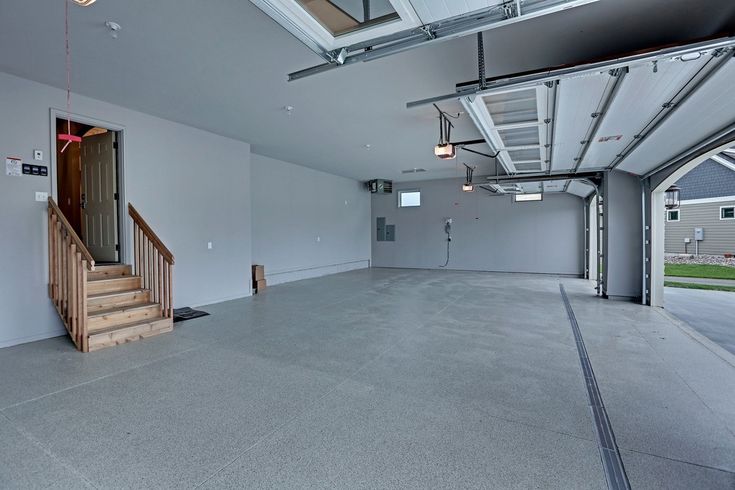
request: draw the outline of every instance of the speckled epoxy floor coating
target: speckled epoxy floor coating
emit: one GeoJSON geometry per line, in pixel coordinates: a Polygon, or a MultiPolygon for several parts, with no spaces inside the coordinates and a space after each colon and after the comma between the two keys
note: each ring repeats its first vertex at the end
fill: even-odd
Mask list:
{"type": "Polygon", "coordinates": [[[574,340],[557,284],[563,282],[574,308],[633,488],[735,488],[735,361],[712,352],[659,312],[641,306],[597,299],[587,281],[545,276],[439,271],[368,269],[272,287],[260,296],[203,307],[211,316],[178,324],[174,333],[87,355],[78,354],[65,337],[0,350],[0,488],[423,488],[606,488],[574,340]]]}

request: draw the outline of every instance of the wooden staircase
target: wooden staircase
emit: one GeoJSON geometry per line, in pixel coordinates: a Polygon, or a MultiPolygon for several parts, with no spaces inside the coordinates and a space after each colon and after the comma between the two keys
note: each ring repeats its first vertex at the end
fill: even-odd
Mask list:
{"type": "Polygon", "coordinates": [[[133,222],[134,265],[108,265],[96,266],[93,258],[61,212],[53,199],[49,198],[48,214],[49,236],[49,294],[78,350],[88,352],[168,332],[173,329],[172,285],[174,257],[131,204],[127,210],[133,222]]]}

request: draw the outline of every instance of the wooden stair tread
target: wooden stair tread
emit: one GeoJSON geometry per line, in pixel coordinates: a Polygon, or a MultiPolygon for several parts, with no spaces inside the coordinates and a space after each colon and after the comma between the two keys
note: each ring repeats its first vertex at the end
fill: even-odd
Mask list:
{"type": "Polygon", "coordinates": [[[144,326],[150,324],[156,324],[160,322],[169,321],[173,324],[171,319],[158,316],[148,319],[135,321],[108,327],[91,332],[89,334],[90,339],[95,336],[102,336],[110,333],[128,329],[133,329],[136,327],[144,326]]]}
{"type": "Polygon", "coordinates": [[[173,322],[171,318],[160,317],[118,325],[93,332],[88,335],[88,346],[89,352],[146,338],[173,331],[173,322]]]}
{"type": "Polygon", "coordinates": [[[88,280],[91,281],[102,279],[107,279],[133,276],[133,271],[132,266],[125,264],[109,264],[107,265],[97,265],[94,271],[88,271],[88,280]]]}
{"type": "Polygon", "coordinates": [[[108,315],[112,313],[119,313],[131,311],[138,309],[143,309],[159,305],[158,303],[154,302],[146,302],[142,303],[122,306],[99,310],[93,312],[89,312],[88,317],[89,318],[104,316],[108,315]]]}
{"type": "Polygon", "coordinates": [[[144,288],[134,288],[130,289],[92,294],[88,295],[88,300],[97,299],[108,298],[112,298],[116,296],[121,296],[129,294],[144,293],[151,290],[144,288]]]}
{"type": "Polygon", "coordinates": [[[97,294],[108,293],[133,289],[143,289],[142,276],[132,275],[129,276],[125,276],[113,278],[100,278],[92,279],[87,281],[87,297],[97,294]]]}
{"type": "Polygon", "coordinates": [[[121,274],[119,275],[114,275],[94,277],[88,277],[88,282],[92,282],[97,283],[105,281],[116,281],[128,279],[141,277],[141,276],[129,274],[121,274]]]}

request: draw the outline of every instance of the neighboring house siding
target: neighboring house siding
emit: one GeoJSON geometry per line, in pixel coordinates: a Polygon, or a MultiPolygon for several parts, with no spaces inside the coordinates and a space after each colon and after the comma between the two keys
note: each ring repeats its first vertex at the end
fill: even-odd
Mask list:
{"type": "Polygon", "coordinates": [[[680,221],[665,223],[665,253],[695,253],[694,228],[700,227],[704,229],[704,240],[699,243],[699,253],[706,255],[721,255],[725,253],[735,253],[735,220],[720,220],[720,206],[735,206],[735,196],[732,200],[707,203],[696,203],[690,204],[682,202],[680,208],[680,221]],[[684,238],[691,238],[691,243],[685,247],[684,238]]]}
{"type": "Polygon", "coordinates": [[[709,198],[730,196],[735,193],[735,171],[728,168],[712,160],[707,160],[693,169],[676,182],[681,189],[680,197],[681,201],[705,198],[709,198]]]}

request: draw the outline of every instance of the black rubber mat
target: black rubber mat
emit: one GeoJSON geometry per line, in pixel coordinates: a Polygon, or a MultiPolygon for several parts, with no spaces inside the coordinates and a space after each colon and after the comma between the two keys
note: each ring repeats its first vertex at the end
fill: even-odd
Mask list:
{"type": "Polygon", "coordinates": [[[197,318],[210,315],[208,313],[203,311],[197,310],[187,307],[182,308],[174,309],[174,323],[178,322],[197,318]]]}

